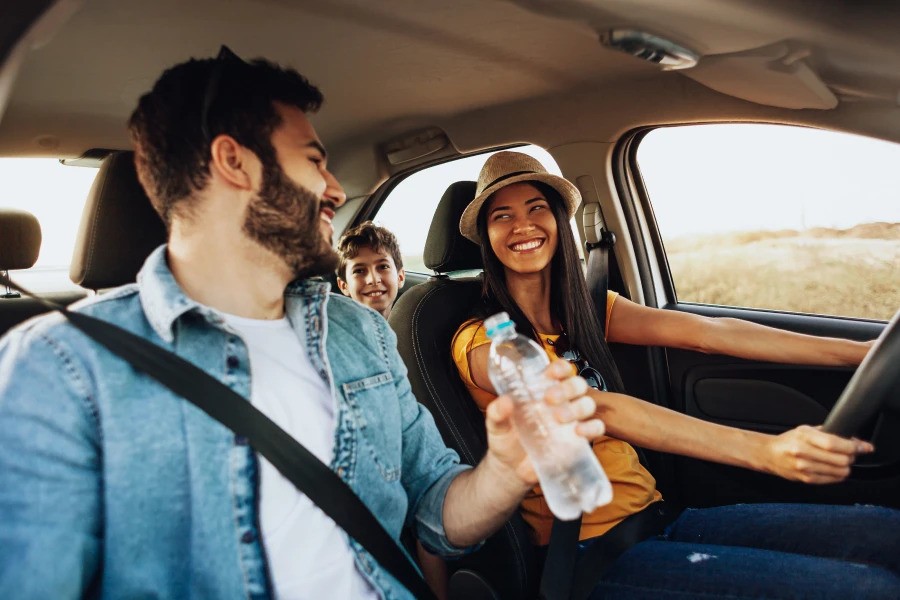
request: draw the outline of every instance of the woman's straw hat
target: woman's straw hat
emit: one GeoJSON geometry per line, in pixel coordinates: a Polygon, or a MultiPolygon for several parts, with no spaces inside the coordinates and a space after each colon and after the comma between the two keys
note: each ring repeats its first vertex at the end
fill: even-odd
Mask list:
{"type": "Polygon", "coordinates": [[[572,183],[561,177],[548,173],[546,169],[537,159],[519,152],[503,151],[492,155],[486,162],[479,175],[474,198],[465,209],[460,219],[459,228],[462,235],[477,244],[481,243],[477,230],[477,217],[484,202],[494,193],[504,187],[517,182],[530,181],[542,182],[554,188],[561,196],[565,202],[569,218],[573,216],[581,200],[580,192],[572,183]]]}

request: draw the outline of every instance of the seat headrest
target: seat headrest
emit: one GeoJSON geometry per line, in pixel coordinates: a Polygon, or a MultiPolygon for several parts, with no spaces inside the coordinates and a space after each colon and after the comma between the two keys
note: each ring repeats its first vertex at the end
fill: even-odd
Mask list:
{"type": "Polygon", "coordinates": [[[42,236],[40,224],[34,215],[25,211],[5,208],[0,210],[0,270],[8,270],[27,269],[33,266],[37,260],[42,242],[42,236]]]}
{"type": "Polygon", "coordinates": [[[152,206],[137,177],[133,152],[116,152],[105,158],[89,193],[83,212],[70,269],[70,279],[77,284],[93,290],[112,287],[135,281],[137,273],[152,250],[167,240],[167,233],[164,224],[152,206]]]}
{"type": "Polygon", "coordinates": [[[454,271],[478,269],[483,268],[479,246],[462,236],[459,230],[459,223],[462,213],[475,196],[476,183],[472,181],[460,181],[450,185],[442,197],[434,215],[427,237],[423,257],[425,265],[436,272],[443,273],[454,271]]]}

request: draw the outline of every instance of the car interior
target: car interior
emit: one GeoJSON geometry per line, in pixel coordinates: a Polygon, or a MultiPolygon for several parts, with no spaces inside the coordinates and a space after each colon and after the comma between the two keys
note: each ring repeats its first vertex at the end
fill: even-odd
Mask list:
{"type": "MultiPolygon", "coordinates": [[[[167,67],[190,57],[213,57],[223,43],[245,59],[261,56],[297,69],[323,90],[326,103],[311,120],[328,149],[329,165],[349,197],[334,219],[335,234],[370,218],[378,222],[406,181],[433,168],[526,145],[542,148],[584,197],[573,222],[579,242],[595,242],[604,230],[617,237],[610,261],[610,288],[640,305],[717,317],[733,317],[804,333],[861,340],[877,338],[900,307],[900,187],[881,189],[876,204],[883,212],[866,218],[896,233],[853,243],[874,248],[872,257],[852,262],[860,270],[872,260],[880,264],[876,283],[806,267],[812,278],[838,280],[857,298],[885,297],[885,309],[863,313],[746,304],[683,297],[678,258],[661,226],[663,211],[640,153],[654,132],[685,127],[762,124],[853,136],[898,149],[900,132],[900,6],[884,2],[749,0],[461,0],[453,3],[413,0],[311,2],[306,0],[158,0],[12,0],[0,9],[0,159],[41,158],[98,170],[83,211],[67,276],[77,286],[38,294],[63,305],[134,280],[145,258],[167,235],[138,182],[125,123],[137,100],[167,67]]],[[[486,450],[484,420],[458,377],[449,352],[451,338],[481,296],[480,248],[460,234],[457,221],[475,191],[478,167],[419,191],[402,207],[425,236],[421,248],[409,250],[425,267],[407,267],[407,281],[390,317],[416,398],[431,412],[444,439],[466,463],[475,464],[486,450]]],[[[766,363],[665,348],[611,344],[628,394],[702,419],[758,431],[781,432],[802,423],[821,424],[841,398],[855,369],[766,363]]],[[[647,452],[646,459],[664,496],[683,506],[702,507],[747,502],[871,503],[900,508],[900,395],[887,391],[856,434],[873,440],[878,451],[858,463],[845,483],[812,487],[759,473],[683,457],[647,452]]],[[[478,588],[485,598],[533,598],[540,574],[525,522],[516,515],[477,552],[448,563],[458,594],[478,588]]],[[[15,279],[33,269],[47,236],[37,218],[0,200],[0,270],[15,279]]],[[[667,153],[663,163],[686,183],[674,206],[688,207],[691,190],[717,178],[714,169],[687,146],[667,153]]],[[[9,291],[0,297],[0,334],[49,307],[9,291]]],[[[874,168],[852,176],[841,209],[861,201],[863,180],[897,170],[874,168]]],[[[750,200],[721,196],[715,201],[726,211],[754,210],[750,200]]],[[[679,209],[691,227],[717,220],[716,213],[679,209]]],[[[759,275],[766,288],[782,288],[777,269],[759,275]]],[[[789,178],[800,153],[795,151],[780,163],[789,178]]],[[[726,270],[738,271],[738,259],[726,255],[726,270]]],[[[809,295],[834,295],[809,283],[809,295]]],[[[701,252],[700,272],[715,260],[701,252]]],[[[762,153],[777,151],[774,138],[762,153]]],[[[747,180],[769,176],[753,171],[747,180]]]]}

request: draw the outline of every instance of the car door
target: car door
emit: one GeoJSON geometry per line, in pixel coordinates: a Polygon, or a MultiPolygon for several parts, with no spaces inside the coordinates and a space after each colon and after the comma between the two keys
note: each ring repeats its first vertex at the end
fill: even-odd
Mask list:
{"type": "MultiPolygon", "coordinates": [[[[683,126],[633,132],[618,147],[613,171],[637,265],[641,291],[648,305],[713,317],[733,317],[807,334],[863,340],[876,338],[900,304],[900,207],[896,169],[900,148],[895,144],[840,133],[794,127],[744,123],[683,126]]],[[[821,424],[854,372],[855,368],[773,364],[675,349],[618,347],[613,348],[630,393],[695,417],[722,424],[776,434],[800,424],[821,424]]],[[[875,442],[877,453],[859,460],[847,482],[836,485],[810,486],[751,471],[682,457],[652,455],[653,470],[667,496],[692,507],[744,502],[792,502],[873,503],[900,507],[900,442],[891,434],[900,423],[897,414],[883,413],[861,433],[875,442]]]]}

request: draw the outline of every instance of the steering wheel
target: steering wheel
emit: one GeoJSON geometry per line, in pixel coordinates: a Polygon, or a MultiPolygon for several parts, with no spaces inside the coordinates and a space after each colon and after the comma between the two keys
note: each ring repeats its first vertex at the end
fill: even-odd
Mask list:
{"type": "Polygon", "coordinates": [[[898,310],[858,368],[829,414],[823,426],[824,431],[845,437],[850,437],[860,432],[861,428],[884,407],[900,411],[900,312],[898,310]]]}

